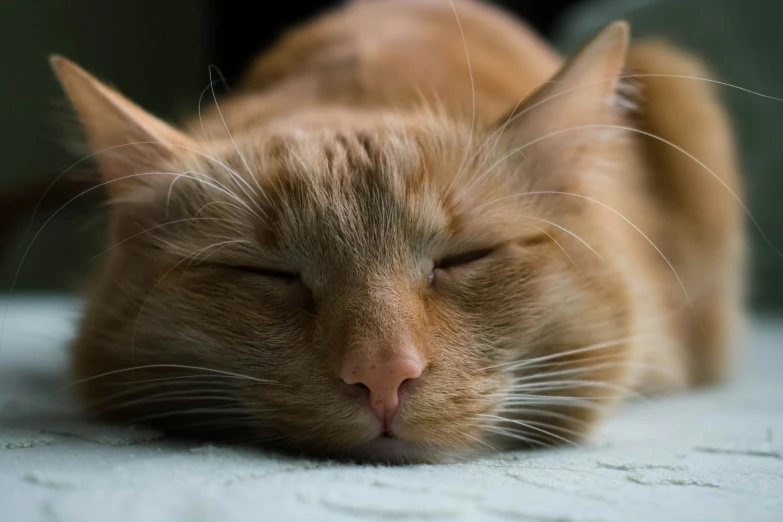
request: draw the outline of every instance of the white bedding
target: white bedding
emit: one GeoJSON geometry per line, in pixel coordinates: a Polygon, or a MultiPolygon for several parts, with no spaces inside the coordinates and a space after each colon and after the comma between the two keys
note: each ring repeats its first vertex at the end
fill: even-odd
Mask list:
{"type": "MultiPolygon", "coordinates": [[[[744,372],[734,383],[721,389],[626,406],[596,433],[592,441],[581,448],[512,453],[457,465],[391,467],[354,465],[267,456],[260,451],[168,440],[153,432],[106,427],[85,420],[62,387],[66,384],[64,345],[79,307],[76,301],[58,298],[19,298],[11,300],[0,346],[0,522],[107,522],[288,521],[463,520],[564,522],[575,521],[783,521],[783,324],[769,319],[752,322],[744,372]]],[[[9,300],[0,302],[1,315],[9,300]]]]}

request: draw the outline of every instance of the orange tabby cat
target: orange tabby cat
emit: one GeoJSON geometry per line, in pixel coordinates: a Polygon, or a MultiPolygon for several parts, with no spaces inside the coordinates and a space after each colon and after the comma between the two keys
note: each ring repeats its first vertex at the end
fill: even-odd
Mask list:
{"type": "Polygon", "coordinates": [[[530,30],[497,9],[467,0],[378,1],[350,4],[292,32],[252,65],[242,86],[180,131],[161,122],[63,57],[51,61],[82,122],[114,209],[111,237],[73,349],[73,370],[86,406],[105,419],[148,424],[183,433],[249,434],[250,439],[314,454],[387,461],[438,461],[474,451],[575,440],[582,437],[612,403],[634,391],[671,391],[716,381],[726,372],[731,337],[741,311],[742,228],[733,144],[726,117],[708,83],[673,76],[705,77],[698,61],[659,42],[629,47],[627,24],[614,22],[566,62],[530,30]]]}

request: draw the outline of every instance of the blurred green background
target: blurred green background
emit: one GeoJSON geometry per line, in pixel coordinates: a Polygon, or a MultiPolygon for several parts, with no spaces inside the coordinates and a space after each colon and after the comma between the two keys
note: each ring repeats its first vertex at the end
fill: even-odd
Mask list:
{"type": "MultiPolygon", "coordinates": [[[[208,82],[207,65],[225,65],[215,58],[214,2],[190,0],[80,0],[0,1],[0,39],[4,77],[0,87],[0,152],[5,164],[0,174],[0,195],[6,207],[31,185],[48,183],[77,159],[64,147],[69,111],[45,59],[52,53],[63,54],[114,85],[149,110],[172,121],[196,109],[199,93],[208,82]]],[[[587,0],[560,13],[550,35],[558,47],[569,53],[603,24],[617,18],[630,19],[635,36],[665,36],[704,57],[720,80],[783,99],[783,40],[779,20],[783,19],[782,0],[587,0]]],[[[99,251],[106,214],[97,202],[84,205],[71,204],[47,223],[33,243],[20,269],[20,260],[34,236],[59,205],[47,209],[30,222],[30,211],[11,223],[8,208],[0,208],[0,230],[10,238],[0,244],[0,290],[7,289],[16,281],[16,291],[79,291],[89,267],[84,265],[99,251]]],[[[734,118],[746,180],[747,201],[752,212],[772,242],[783,251],[783,178],[779,173],[783,160],[783,103],[735,90],[720,88],[734,118]]],[[[750,302],[758,309],[783,309],[783,262],[749,226],[752,241],[750,302]]],[[[249,20],[242,29],[244,39],[262,44],[274,37],[268,30],[247,31],[249,20]]],[[[80,174],[76,168],[61,183],[80,174]]],[[[271,6],[263,16],[276,16],[271,6]]],[[[514,8],[515,1],[502,2],[514,8]]]]}
{"type": "MultiPolygon", "coordinates": [[[[48,56],[54,53],[73,59],[158,115],[171,119],[195,109],[199,93],[206,83],[210,44],[206,3],[184,0],[153,2],[145,0],[126,1],[104,0],[8,0],[0,2],[0,38],[4,76],[0,89],[0,154],[6,161],[0,176],[0,192],[26,198],[26,187],[46,185],[79,158],[71,152],[67,139],[75,129],[70,109],[48,64],[48,56]]],[[[98,205],[77,200],[49,222],[34,242],[19,271],[16,291],[79,290],[88,267],[82,266],[100,250],[106,211],[98,205]]],[[[12,287],[25,249],[39,230],[64,200],[40,212],[27,231],[32,212],[27,211],[17,223],[1,223],[10,237],[0,244],[0,289],[12,287]]],[[[57,185],[67,184],[84,172],[77,168],[67,174],[57,185]]],[[[0,207],[0,216],[8,218],[0,207]]]]}

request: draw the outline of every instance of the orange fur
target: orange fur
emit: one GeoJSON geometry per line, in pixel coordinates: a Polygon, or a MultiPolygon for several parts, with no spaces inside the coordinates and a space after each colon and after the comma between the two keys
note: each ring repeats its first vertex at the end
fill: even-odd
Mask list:
{"type": "Polygon", "coordinates": [[[528,29],[500,11],[473,1],[413,0],[352,3],[294,31],[252,65],[241,88],[180,131],[162,123],[61,57],[52,62],[82,121],[99,163],[115,209],[112,237],[73,348],[73,368],[84,403],[103,418],[152,424],[179,432],[250,432],[253,439],[318,454],[392,461],[435,461],[484,448],[545,444],[581,438],[609,406],[632,391],[671,391],[718,380],[726,372],[731,336],[741,310],[742,221],[737,202],[696,161],[659,140],[672,141],[705,162],[734,191],[740,190],[729,126],[713,91],[703,82],[654,76],[658,74],[705,76],[696,60],[660,42],[628,47],[627,26],[613,23],[567,63],[528,29]],[[371,414],[335,377],[346,354],[370,350],[393,354],[396,341],[413,342],[428,364],[427,373],[412,384],[394,421],[395,441],[379,446],[371,414]],[[472,251],[489,252],[468,262],[437,269],[439,260],[472,251]]]}

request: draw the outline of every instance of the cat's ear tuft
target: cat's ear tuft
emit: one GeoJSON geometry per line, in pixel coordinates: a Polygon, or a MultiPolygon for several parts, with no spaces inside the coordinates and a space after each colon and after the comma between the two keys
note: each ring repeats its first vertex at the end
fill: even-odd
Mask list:
{"type": "Polygon", "coordinates": [[[145,173],[165,171],[171,164],[191,150],[197,149],[197,145],[189,137],[148,113],[113,89],[98,80],[74,63],[60,56],[50,56],[50,63],[65,91],[80,121],[86,137],[92,149],[107,188],[112,197],[120,200],[130,198],[135,190],[154,183],[163,176],[145,173]]]}
{"type": "Polygon", "coordinates": [[[524,165],[535,190],[568,190],[577,176],[589,169],[591,160],[598,154],[609,136],[614,135],[610,126],[616,123],[621,104],[618,100],[618,82],[625,66],[629,42],[629,25],[624,21],[616,21],[605,28],[570,59],[553,78],[525,100],[513,113],[501,119],[497,125],[501,132],[502,150],[512,162],[521,156],[525,158],[524,165]],[[512,154],[518,150],[521,154],[512,154]]]}

